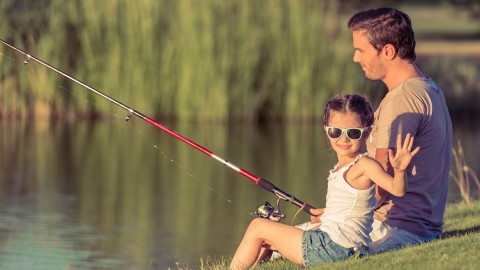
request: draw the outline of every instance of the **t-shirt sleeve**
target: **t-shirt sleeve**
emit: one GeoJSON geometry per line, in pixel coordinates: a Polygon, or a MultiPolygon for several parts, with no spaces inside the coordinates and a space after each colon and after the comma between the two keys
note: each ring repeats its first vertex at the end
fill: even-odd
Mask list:
{"type": "Polygon", "coordinates": [[[382,104],[381,112],[378,117],[377,128],[378,132],[377,143],[377,148],[396,148],[397,136],[398,134],[402,134],[402,141],[408,132],[415,137],[419,126],[419,121],[420,115],[418,112],[418,107],[412,104],[416,104],[404,94],[400,94],[391,97],[382,104]]]}

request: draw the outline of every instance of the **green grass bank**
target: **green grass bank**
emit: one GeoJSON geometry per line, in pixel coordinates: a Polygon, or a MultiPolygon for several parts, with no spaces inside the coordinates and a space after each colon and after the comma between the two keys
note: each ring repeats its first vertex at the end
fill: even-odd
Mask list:
{"type": "MultiPolygon", "coordinates": [[[[446,209],[444,231],[442,239],[421,245],[408,247],[402,249],[364,257],[360,259],[350,260],[308,268],[304,268],[284,260],[266,263],[259,266],[255,269],[263,270],[284,269],[310,269],[314,270],[327,269],[363,269],[367,270],[376,269],[478,269],[478,252],[480,248],[480,201],[476,200],[470,204],[456,203],[448,204],[446,209]]],[[[203,263],[202,269],[228,269],[229,260],[221,260],[208,260],[203,263]]]]}

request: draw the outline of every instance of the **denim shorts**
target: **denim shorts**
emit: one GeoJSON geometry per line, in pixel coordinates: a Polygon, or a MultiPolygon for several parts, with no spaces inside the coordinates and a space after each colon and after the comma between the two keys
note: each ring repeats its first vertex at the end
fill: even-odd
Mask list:
{"type": "Polygon", "coordinates": [[[312,266],[324,263],[329,263],[341,260],[344,260],[354,255],[355,251],[353,248],[346,248],[335,243],[329,236],[326,232],[319,230],[313,231],[304,231],[302,237],[302,250],[305,266],[312,266]]]}

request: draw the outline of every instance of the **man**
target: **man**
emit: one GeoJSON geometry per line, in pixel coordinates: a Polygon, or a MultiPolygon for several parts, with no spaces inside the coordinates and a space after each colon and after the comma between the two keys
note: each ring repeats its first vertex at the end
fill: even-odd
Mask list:
{"type": "Polygon", "coordinates": [[[442,91],[434,81],[422,73],[415,64],[415,39],[410,19],[405,13],[392,8],[379,8],[357,13],[348,21],[348,27],[352,31],[354,52],[353,61],[360,64],[367,78],[374,80],[382,80],[389,90],[375,113],[375,121],[367,145],[368,152],[392,175],[393,171],[388,161],[388,149],[395,149],[397,133],[401,133],[404,139],[408,132],[415,137],[414,148],[420,146],[420,152],[414,157],[407,170],[408,186],[405,196],[398,198],[377,188],[377,206],[374,217],[373,230],[371,234],[372,242],[368,249],[372,253],[399,248],[405,245],[417,244],[435,239],[441,235],[448,188],[448,182],[452,144],[452,129],[450,117],[442,91]]]}

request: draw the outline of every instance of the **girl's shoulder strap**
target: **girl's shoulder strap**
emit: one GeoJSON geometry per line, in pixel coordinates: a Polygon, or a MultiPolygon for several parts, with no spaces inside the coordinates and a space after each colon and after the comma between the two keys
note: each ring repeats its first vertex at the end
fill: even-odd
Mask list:
{"type": "Polygon", "coordinates": [[[368,153],[369,152],[365,152],[365,153],[358,154],[353,161],[348,164],[348,165],[341,169],[346,170],[347,170],[354,165],[363,157],[365,157],[365,156],[370,158],[370,157],[368,153]]]}
{"type": "Polygon", "coordinates": [[[342,173],[344,172],[357,163],[361,158],[366,156],[367,157],[371,158],[367,151],[365,152],[357,155],[354,160],[353,160],[349,163],[346,165],[342,167],[337,170],[339,163],[338,163],[328,172],[331,174],[342,173]]]}

